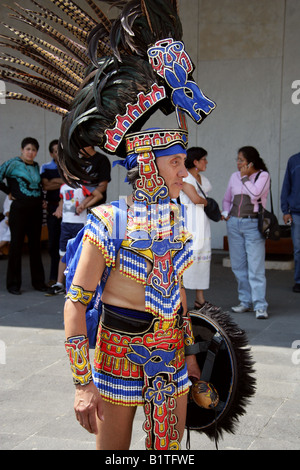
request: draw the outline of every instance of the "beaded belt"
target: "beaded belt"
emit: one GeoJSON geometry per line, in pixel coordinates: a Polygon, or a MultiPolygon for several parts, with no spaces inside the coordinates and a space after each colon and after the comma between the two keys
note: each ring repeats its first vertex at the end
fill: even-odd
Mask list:
{"type": "Polygon", "coordinates": [[[120,331],[131,333],[140,333],[147,330],[150,326],[154,318],[153,315],[146,312],[133,311],[129,309],[120,309],[113,306],[108,306],[107,304],[103,304],[102,308],[102,312],[101,321],[104,326],[108,328],[117,329],[120,331]]]}

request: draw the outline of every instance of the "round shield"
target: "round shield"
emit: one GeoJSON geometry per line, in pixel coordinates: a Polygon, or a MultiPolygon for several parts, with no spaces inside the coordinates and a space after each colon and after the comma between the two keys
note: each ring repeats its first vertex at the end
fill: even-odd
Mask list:
{"type": "Polygon", "coordinates": [[[204,433],[217,442],[222,435],[224,431],[233,433],[238,420],[245,412],[245,408],[250,398],[255,392],[255,383],[253,363],[245,332],[234,323],[228,313],[224,312],[213,313],[194,310],[189,312],[192,322],[195,344],[192,352],[196,354],[197,361],[201,371],[201,380],[211,385],[215,389],[219,399],[215,406],[205,407],[199,406],[193,398],[193,384],[191,387],[187,409],[186,429],[204,433]]]}

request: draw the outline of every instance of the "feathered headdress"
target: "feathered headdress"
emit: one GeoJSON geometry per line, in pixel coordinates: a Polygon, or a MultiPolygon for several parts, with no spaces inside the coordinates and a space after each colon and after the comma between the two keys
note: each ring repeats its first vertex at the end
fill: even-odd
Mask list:
{"type": "Polygon", "coordinates": [[[182,31],[176,0],[109,0],[104,2],[121,10],[117,19],[109,19],[92,0],[85,0],[94,14],[89,14],[70,0],[50,0],[39,3],[35,0],[31,0],[39,11],[26,9],[17,4],[15,8],[7,7],[12,11],[11,16],[48,35],[58,43],[59,47],[4,24],[16,37],[0,36],[5,42],[0,43],[3,47],[20,51],[28,60],[20,59],[7,53],[2,53],[1,59],[4,63],[0,76],[4,80],[19,85],[39,98],[32,98],[21,94],[7,93],[6,98],[27,101],[62,115],[60,165],[68,182],[74,185],[88,179],[78,152],[86,146],[98,146],[107,152],[125,157],[126,153],[124,144],[126,135],[140,130],[157,108],[168,114],[176,110],[179,126],[185,128],[185,112],[198,124],[214,109],[215,103],[205,97],[192,78],[194,66],[181,41],[182,31]],[[45,4],[54,4],[71,19],[66,21],[51,11],[45,4]],[[55,23],[66,30],[65,35],[58,31],[51,23],[55,23]],[[26,72],[14,66],[20,64],[31,71],[26,72]]]}

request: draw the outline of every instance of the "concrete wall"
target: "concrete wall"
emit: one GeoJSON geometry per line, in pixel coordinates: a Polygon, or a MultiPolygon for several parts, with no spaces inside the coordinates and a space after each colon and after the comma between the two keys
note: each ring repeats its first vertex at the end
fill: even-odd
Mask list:
{"type": "MultiPolygon", "coordinates": [[[[217,107],[200,126],[196,126],[189,119],[190,145],[198,145],[207,149],[209,161],[206,174],[213,186],[212,196],[221,203],[230,174],[236,169],[235,160],[238,148],[244,145],[252,145],[256,147],[269,168],[272,176],[273,198],[277,215],[281,221],[279,200],[281,186],[288,157],[300,151],[299,125],[300,119],[300,95],[292,85],[300,87],[296,82],[300,77],[300,9],[299,0],[214,0],[180,0],[180,7],[186,48],[196,66],[195,78],[206,95],[217,103],[217,107]],[[294,92],[294,104],[291,98],[294,92]]],[[[8,101],[0,106],[0,135],[1,143],[0,162],[19,154],[20,143],[23,137],[31,135],[40,140],[41,148],[37,159],[41,165],[48,160],[48,143],[59,134],[60,118],[28,104],[8,101]]],[[[130,188],[123,182],[125,173],[122,168],[116,167],[113,171],[113,180],[109,188],[109,199],[115,199],[120,194],[129,194],[130,188]]],[[[224,222],[212,223],[212,248],[222,248],[226,227],[224,222]]],[[[174,117],[167,118],[159,113],[150,119],[149,125],[176,125],[174,117]]],[[[27,0],[23,0],[22,5],[32,5],[27,0]]],[[[86,5],[83,0],[77,0],[77,4],[86,5]]],[[[1,19],[4,14],[2,5],[0,9],[1,19]]],[[[8,86],[11,91],[17,87],[8,86]]]]}

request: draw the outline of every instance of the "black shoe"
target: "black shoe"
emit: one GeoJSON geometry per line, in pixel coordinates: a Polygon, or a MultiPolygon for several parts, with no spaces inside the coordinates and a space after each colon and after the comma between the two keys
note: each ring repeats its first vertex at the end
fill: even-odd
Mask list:
{"type": "Polygon", "coordinates": [[[298,283],[296,283],[293,287],[293,292],[298,293],[300,293],[300,284],[298,283]]]}
{"type": "Polygon", "coordinates": [[[21,291],[15,288],[8,288],[8,290],[7,288],[8,292],[14,295],[21,295],[21,291]]]}
{"type": "Polygon", "coordinates": [[[47,289],[47,293],[44,295],[48,296],[52,296],[60,294],[65,294],[65,287],[63,285],[55,283],[52,287],[51,287],[47,289]]]}
{"type": "Polygon", "coordinates": [[[34,289],[41,292],[47,292],[48,288],[46,285],[42,285],[40,286],[34,286],[34,289]]]}

